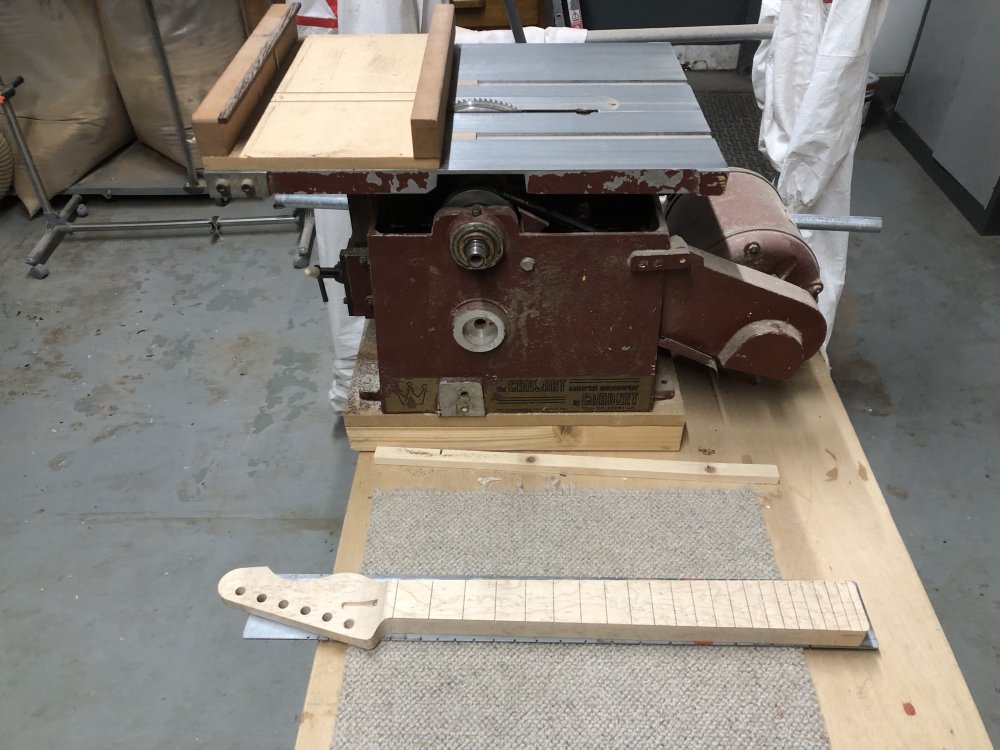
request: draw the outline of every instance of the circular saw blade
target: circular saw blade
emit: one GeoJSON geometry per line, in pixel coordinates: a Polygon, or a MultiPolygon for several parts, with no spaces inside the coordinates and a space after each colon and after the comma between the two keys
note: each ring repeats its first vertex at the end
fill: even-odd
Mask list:
{"type": "Polygon", "coordinates": [[[471,113],[494,112],[517,112],[522,111],[517,107],[497,99],[481,98],[466,98],[457,100],[452,107],[452,112],[471,113]]]}

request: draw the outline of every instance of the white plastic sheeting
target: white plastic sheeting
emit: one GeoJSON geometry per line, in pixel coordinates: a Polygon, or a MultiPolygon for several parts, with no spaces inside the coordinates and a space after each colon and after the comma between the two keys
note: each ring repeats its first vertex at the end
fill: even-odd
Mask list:
{"type": "Polygon", "coordinates": [[[426,31],[433,5],[440,4],[435,0],[338,0],[339,25],[341,33],[364,34],[413,33],[426,31]]]}
{"type": "MultiPolygon", "coordinates": [[[[866,80],[872,49],[886,12],[889,0],[763,0],[760,21],[777,23],[772,40],[762,42],[755,57],[753,73],[754,92],[763,111],[759,145],[781,175],[776,188],[791,212],[830,215],[851,214],[850,198],[855,148],[859,135],[866,80]]],[[[819,305],[832,333],[837,305],[844,285],[849,238],[847,233],[802,231],[819,261],[824,290],[819,296],[819,305]]]]}
{"type": "MultiPolygon", "coordinates": [[[[524,28],[526,43],[584,43],[587,35],[587,30],[567,27],[553,27],[543,28],[530,26],[524,28]]],[[[513,33],[509,30],[495,30],[477,31],[456,27],[456,44],[514,43],[513,33]]]]}
{"type": "MultiPolygon", "coordinates": [[[[328,279],[329,302],[327,306],[331,327],[333,342],[332,386],[329,394],[332,407],[338,412],[342,412],[348,395],[356,357],[359,347],[365,318],[349,316],[346,305],[342,303],[343,287],[333,280],[328,279]]],[[[321,266],[331,267],[338,262],[340,251],[346,247],[351,234],[351,222],[347,210],[315,210],[317,255],[321,266]]]]}

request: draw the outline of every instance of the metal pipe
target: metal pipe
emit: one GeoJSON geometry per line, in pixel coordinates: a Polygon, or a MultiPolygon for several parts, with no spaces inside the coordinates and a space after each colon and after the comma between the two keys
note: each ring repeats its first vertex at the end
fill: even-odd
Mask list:
{"type": "Polygon", "coordinates": [[[62,234],[73,234],[83,232],[106,232],[125,231],[215,228],[267,225],[280,225],[298,224],[299,220],[296,216],[269,216],[265,217],[231,218],[227,219],[220,218],[179,220],[89,223],[85,224],[63,224],[52,227],[53,231],[62,234]]]}
{"type": "Polygon", "coordinates": [[[508,20],[515,42],[522,44],[526,43],[526,39],[516,3],[516,0],[503,0],[506,13],[508,20]]]}
{"type": "Polygon", "coordinates": [[[585,39],[587,43],[632,42],[669,42],[677,44],[719,44],[771,39],[774,32],[774,24],[745,24],[743,25],[730,25],[633,29],[589,30],[585,39]]]}
{"type": "Polygon", "coordinates": [[[273,194],[274,208],[332,209],[348,210],[348,200],[346,195],[332,194],[273,194]]]}
{"type": "MultiPolygon", "coordinates": [[[[57,230],[62,224],[50,225],[27,256],[25,262],[32,267],[34,278],[45,278],[48,273],[44,266],[66,234],[57,230]]],[[[73,194],[58,214],[58,218],[67,224],[75,219],[77,208],[82,204],[82,196],[73,194]]]]}
{"type": "MultiPolygon", "coordinates": [[[[0,106],[3,110],[8,125],[8,129],[13,137],[15,146],[20,155],[22,164],[27,172],[34,191],[45,214],[48,218],[55,212],[50,201],[35,163],[21,129],[11,102],[12,95],[6,97],[0,106]]],[[[19,76],[14,82],[15,87],[24,80],[19,76]]],[[[7,87],[0,78],[0,90],[7,87]]]]}
{"type": "Polygon", "coordinates": [[[192,188],[197,187],[199,182],[194,162],[186,136],[186,129],[176,92],[158,23],[153,5],[153,0],[144,0],[144,4],[148,18],[154,43],[153,45],[167,91],[171,112],[178,138],[184,157],[186,170],[188,174],[189,184],[192,188]]]}
{"type": "Polygon", "coordinates": [[[231,226],[236,227],[245,226],[268,225],[300,225],[300,217],[293,215],[283,215],[281,216],[247,217],[241,218],[217,218],[213,221],[221,226],[231,226]]]}
{"type": "Polygon", "coordinates": [[[828,231],[837,231],[871,233],[879,233],[882,229],[882,217],[864,216],[832,216],[797,214],[792,214],[792,218],[799,229],[828,231]]]}
{"type": "Polygon", "coordinates": [[[308,266],[312,252],[315,227],[315,217],[312,211],[306,211],[303,221],[297,248],[297,256],[293,266],[300,269],[308,266]]]}

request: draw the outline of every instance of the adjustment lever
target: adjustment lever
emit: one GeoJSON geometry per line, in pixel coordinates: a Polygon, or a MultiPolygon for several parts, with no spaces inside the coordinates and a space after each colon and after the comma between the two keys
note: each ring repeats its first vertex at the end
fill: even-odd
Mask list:
{"type": "Polygon", "coordinates": [[[343,284],[343,268],[342,263],[338,262],[334,267],[325,267],[318,265],[310,266],[304,269],[305,274],[310,277],[317,279],[319,286],[321,296],[324,303],[328,303],[329,299],[325,284],[325,279],[331,278],[339,283],[343,284]]]}

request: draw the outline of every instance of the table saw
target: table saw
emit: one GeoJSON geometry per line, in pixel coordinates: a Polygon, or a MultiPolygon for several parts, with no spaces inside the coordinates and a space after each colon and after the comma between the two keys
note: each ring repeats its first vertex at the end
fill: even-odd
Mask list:
{"type": "Polygon", "coordinates": [[[297,50],[281,25],[259,31],[274,69],[271,94],[263,84],[244,132],[230,127],[237,109],[228,99],[229,119],[213,111],[214,89],[195,116],[195,128],[216,197],[277,195],[285,204],[322,207],[348,204],[353,232],[337,266],[312,271],[341,282],[350,313],[376,320],[380,390],[373,394],[386,413],[434,412],[443,416],[474,416],[502,412],[649,412],[658,396],[656,369],[659,350],[748,375],[787,380],[820,347],[827,329],[815,301],[822,288],[815,258],[771,185],[757,174],[727,167],[670,44],[534,45],[453,45],[450,6],[438,6],[429,35],[308,37],[297,50]]]}

